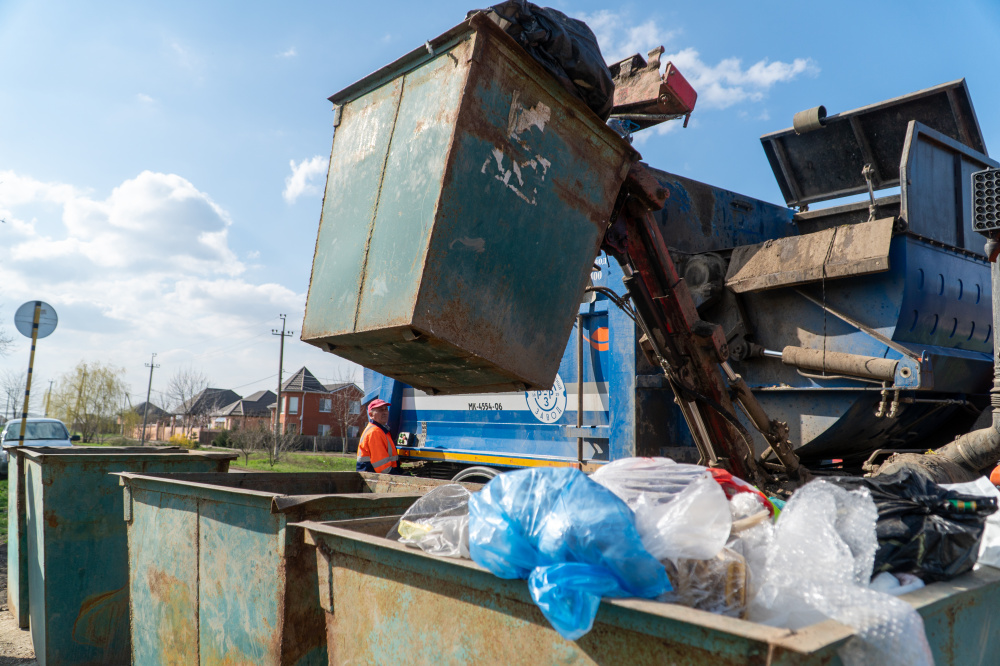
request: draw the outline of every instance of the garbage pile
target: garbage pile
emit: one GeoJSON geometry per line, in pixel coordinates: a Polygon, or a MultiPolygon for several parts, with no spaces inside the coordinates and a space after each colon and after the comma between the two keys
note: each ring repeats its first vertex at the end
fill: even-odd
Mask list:
{"type": "Polygon", "coordinates": [[[897,596],[968,571],[978,562],[1000,567],[1000,522],[995,515],[999,493],[987,480],[948,489],[907,473],[870,479],[836,478],[817,479],[797,490],[786,503],[723,471],[661,458],[630,458],[607,464],[590,477],[571,468],[527,469],[501,474],[474,495],[460,485],[446,485],[429,492],[409,509],[389,536],[433,555],[469,558],[503,579],[527,579],[530,595],[554,628],[567,640],[576,640],[591,630],[601,598],[640,597],[795,630],[830,618],[852,627],[857,635],[839,652],[844,663],[933,664],[920,615],[897,596]]]}

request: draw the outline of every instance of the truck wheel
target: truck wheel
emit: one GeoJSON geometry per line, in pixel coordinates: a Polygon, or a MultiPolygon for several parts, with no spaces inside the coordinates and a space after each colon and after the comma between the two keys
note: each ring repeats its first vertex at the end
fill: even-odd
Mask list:
{"type": "Polygon", "coordinates": [[[464,469],[457,473],[451,480],[455,482],[460,482],[464,481],[478,483],[486,483],[500,474],[500,471],[489,467],[476,466],[464,469]]]}

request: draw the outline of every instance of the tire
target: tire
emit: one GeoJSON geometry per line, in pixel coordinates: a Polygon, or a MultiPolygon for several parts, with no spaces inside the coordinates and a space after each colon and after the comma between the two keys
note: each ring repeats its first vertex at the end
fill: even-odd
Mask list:
{"type": "Polygon", "coordinates": [[[458,472],[451,480],[457,482],[487,483],[501,473],[499,470],[493,468],[480,466],[475,466],[464,469],[458,472]]]}

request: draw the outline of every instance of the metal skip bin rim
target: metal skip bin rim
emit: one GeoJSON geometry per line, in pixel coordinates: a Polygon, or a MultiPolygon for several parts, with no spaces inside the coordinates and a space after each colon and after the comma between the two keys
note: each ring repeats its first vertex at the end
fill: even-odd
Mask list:
{"type": "MultiPolygon", "coordinates": [[[[345,500],[380,501],[387,495],[397,498],[405,497],[414,498],[422,497],[426,493],[412,492],[389,492],[385,493],[367,492],[345,493],[341,492],[300,494],[251,489],[174,477],[172,473],[147,473],[121,472],[112,474],[119,477],[120,485],[130,490],[132,481],[138,481],[146,485],[146,489],[173,495],[178,495],[178,486],[205,491],[225,493],[226,497],[237,496],[244,496],[248,498],[271,498],[271,513],[283,513],[306,505],[313,502],[345,500]]],[[[317,478],[329,473],[317,472],[317,478]]]]}
{"type": "MultiPolygon", "coordinates": [[[[693,625],[704,630],[728,634],[807,656],[820,650],[836,650],[856,634],[851,628],[833,620],[826,620],[795,631],[715,614],[675,604],[636,599],[602,599],[602,603],[676,622],[693,625]]],[[[421,576],[428,576],[438,566],[453,567],[487,575],[490,585],[471,586],[514,601],[531,604],[531,598],[523,581],[500,579],[474,561],[434,556],[385,538],[371,536],[346,528],[353,520],[327,522],[303,521],[288,524],[302,529],[306,544],[320,548],[320,539],[327,537],[344,546],[340,552],[363,559],[371,559],[365,551],[373,548],[394,551],[393,566],[421,576]]],[[[984,567],[978,570],[964,574],[950,581],[934,583],[900,597],[916,609],[930,609],[946,601],[956,593],[969,592],[1000,583],[1000,570],[984,567]]],[[[600,621],[615,625],[614,616],[598,616],[600,621]]],[[[468,580],[463,580],[457,584],[468,586],[468,580]]],[[[617,625],[624,629],[635,628],[617,625]]]]}

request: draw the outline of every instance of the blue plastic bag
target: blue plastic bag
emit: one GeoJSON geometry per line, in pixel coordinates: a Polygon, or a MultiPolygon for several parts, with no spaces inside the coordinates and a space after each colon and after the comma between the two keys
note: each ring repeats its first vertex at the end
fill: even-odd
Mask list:
{"type": "Polygon", "coordinates": [[[500,475],[469,499],[469,540],[472,559],[501,578],[529,578],[529,590],[536,603],[556,630],[568,640],[575,640],[591,629],[601,597],[634,597],[655,598],[671,589],[664,566],[645,550],[635,525],[633,511],[614,494],[579,471],[569,468],[542,468],[521,470],[500,475]]]}

